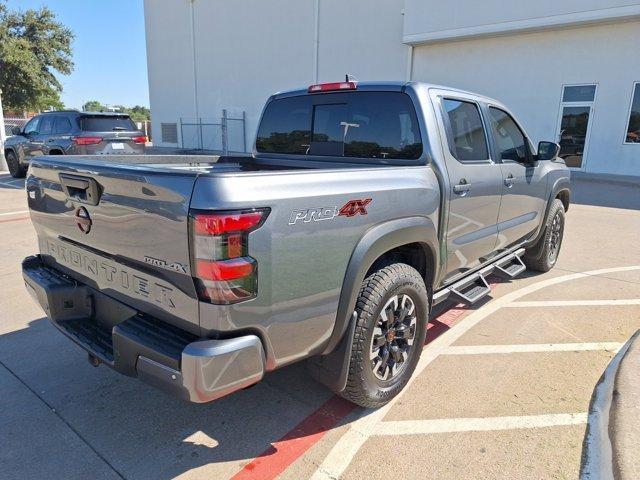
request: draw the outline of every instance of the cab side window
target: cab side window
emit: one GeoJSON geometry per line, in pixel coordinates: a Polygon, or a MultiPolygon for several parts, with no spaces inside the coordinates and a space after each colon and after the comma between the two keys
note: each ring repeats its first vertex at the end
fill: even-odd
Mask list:
{"type": "Polygon", "coordinates": [[[71,132],[71,124],[69,120],[65,117],[59,116],[55,120],[53,131],[54,134],[65,134],[71,132]]]}
{"type": "Polygon", "coordinates": [[[527,141],[523,133],[510,115],[502,110],[494,107],[489,107],[490,118],[494,135],[500,154],[501,160],[509,160],[517,162],[524,162],[527,158],[527,149],[526,145],[527,141]]]}
{"type": "Polygon", "coordinates": [[[457,160],[462,162],[488,160],[489,158],[485,132],[478,107],[475,103],[451,99],[444,99],[443,104],[449,122],[449,142],[451,152],[457,160]]]}
{"type": "Polygon", "coordinates": [[[24,132],[26,134],[30,134],[37,133],[40,119],[40,117],[34,117],[25,125],[24,132]]]}
{"type": "Polygon", "coordinates": [[[46,135],[50,135],[52,131],[54,121],[54,117],[50,116],[46,116],[41,119],[39,128],[38,129],[38,133],[41,134],[46,135]]]}

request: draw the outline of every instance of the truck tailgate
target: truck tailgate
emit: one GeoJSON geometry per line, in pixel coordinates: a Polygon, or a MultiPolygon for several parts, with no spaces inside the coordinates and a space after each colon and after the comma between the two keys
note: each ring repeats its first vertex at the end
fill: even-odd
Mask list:
{"type": "Polygon", "coordinates": [[[188,212],[191,194],[198,172],[153,168],[142,165],[117,165],[79,159],[48,157],[32,161],[26,184],[32,221],[37,232],[41,255],[46,264],[142,312],[166,321],[195,334],[200,334],[197,295],[191,275],[189,251],[188,212]]]}

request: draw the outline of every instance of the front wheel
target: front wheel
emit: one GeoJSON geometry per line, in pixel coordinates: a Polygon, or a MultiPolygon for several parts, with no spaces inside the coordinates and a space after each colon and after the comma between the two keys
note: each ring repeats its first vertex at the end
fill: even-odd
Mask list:
{"type": "Polygon", "coordinates": [[[26,173],[26,169],[20,165],[17,157],[13,151],[8,151],[5,156],[10,175],[15,178],[23,178],[26,173]]]}
{"type": "Polygon", "coordinates": [[[565,222],[565,211],[562,202],[558,199],[554,199],[549,209],[545,222],[543,234],[536,244],[527,249],[523,259],[525,264],[529,269],[542,272],[547,272],[554,266],[557,260],[562,242],[565,222]]]}
{"type": "Polygon", "coordinates": [[[356,304],[357,320],[351,354],[346,389],[341,393],[344,398],[365,408],[373,408],[383,406],[398,394],[408,382],[416,367],[425,341],[428,312],[428,296],[424,282],[418,271],[406,264],[396,263],[372,272],[364,281],[356,304]]]}

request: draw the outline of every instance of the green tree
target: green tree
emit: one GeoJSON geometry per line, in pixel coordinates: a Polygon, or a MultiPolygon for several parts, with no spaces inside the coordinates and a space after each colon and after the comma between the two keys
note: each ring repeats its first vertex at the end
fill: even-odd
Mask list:
{"type": "Polygon", "coordinates": [[[150,110],[143,106],[137,105],[129,109],[127,109],[133,121],[138,122],[142,122],[150,119],[150,110]]]}
{"type": "Polygon", "coordinates": [[[93,100],[91,100],[87,102],[82,106],[83,111],[97,112],[101,112],[105,110],[105,108],[103,104],[102,105],[99,101],[93,100]]]}
{"type": "Polygon", "coordinates": [[[0,0],[0,87],[3,92],[3,102],[6,109],[19,111],[24,110],[40,110],[53,107],[63,107],[59,97],[63,87],[53,72],[67,76],[73,71],[72,51],[71,44],[74,37],[72,31],[56,20],[55,14],[45,6],[38,10],[8,11],[4,0],[0,0]]]}

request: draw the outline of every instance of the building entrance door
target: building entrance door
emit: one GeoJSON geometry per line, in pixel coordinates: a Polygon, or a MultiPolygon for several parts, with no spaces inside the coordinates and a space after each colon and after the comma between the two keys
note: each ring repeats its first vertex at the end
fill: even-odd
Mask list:
{"type": "Polygon", "coordinates": [[[564,159],[568,167],[578,170],[584,170],[587,158],[589,134],[593,116],[593,106],[595,101],[596,85],[575,85],[563,87],[563,94],[558,121],[558,142],[560,146],[560,157],[564,159]]]}

